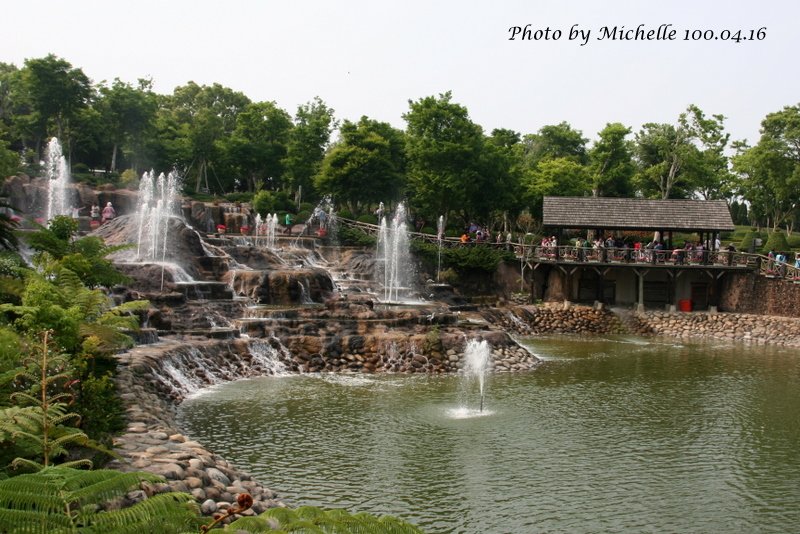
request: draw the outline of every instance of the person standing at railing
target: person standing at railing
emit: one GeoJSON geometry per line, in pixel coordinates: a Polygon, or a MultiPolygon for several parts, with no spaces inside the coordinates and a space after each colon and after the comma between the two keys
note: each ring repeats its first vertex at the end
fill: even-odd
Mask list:
{"type": "Polygon", "coordinates": [[[795,262],[794,266],[796,269],[800,269],[800,252],[799,252],[795,254],[795,262]]]}

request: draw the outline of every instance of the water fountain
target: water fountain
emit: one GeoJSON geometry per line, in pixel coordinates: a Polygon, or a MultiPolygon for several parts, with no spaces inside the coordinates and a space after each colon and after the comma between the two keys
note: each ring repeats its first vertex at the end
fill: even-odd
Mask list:
{"type": "Polygon", "coordinates": [[[480,397],[480,412],[483,412],[485,401],[485,381],[491,354],[491,348],[486,340],[471,340],[467,342],[464,355],[466,360],[464,370],[468,380],[477,379],[480,397]]]}
{"type": "Polygon", "coordinates": [[[445,223],[444,216],[440,214],[437,224],[437,234],[438,252],[437,275],[437,283],[440,282],[441,262],[441,255],[444,236],[445,227],[445,223]]]}
{"type": "Polygon", "coordinates": [[[390,224],[384,216],[381,220],[377,246],[377,259],[378,279],[383,285],[383,302],[402,302],[408,295],[410,288],[412,265],[410,253],[410,245],[406,223],[407,215],[405,205],[400,202],[390,224]]]}
{"type": "Polygon", "coordinates": [[[173,217],[179,217],[177,203],[180,184],[179,177],[174,171],[165,176],[162,172],[157,178],[152,170],[143,174],[140,183],[137,211],[137,256],[140,260],[165,261],[168,244],[168,222],[173,217]]]}
{"type": "Polygon", "coordinates": [[[47,205],[46,220],[49,221],[53,218],[60,215],[71,215],[72,207],[69,203],[67,197],[67,188],[70,183],[70,175],[66,159],[63,155],[61,144],[57,138],[53,137],[49,143],[46,152],[46,158],[43,163],[48,180],[47,185],[47,205]]]}

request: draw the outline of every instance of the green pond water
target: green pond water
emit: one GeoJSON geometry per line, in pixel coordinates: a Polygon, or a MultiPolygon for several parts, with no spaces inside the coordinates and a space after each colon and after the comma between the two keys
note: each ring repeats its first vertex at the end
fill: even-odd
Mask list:
{"type": "Polygon", "coordinates": [[[399,515],[429,532],[495,533],[561,532],[672,532],[777,533],[800,532],[800,351],[786,349],[619,338],[544,337],[525,341],[545,362],[534,372],[488,376],[485,412],[479,415],[476,389],[458,376],[377,375],[305,375],[252,379],[215,387],[183,403],[179,416],[182,427],[190,435],[248,471],[290,503],[399,515]]]}

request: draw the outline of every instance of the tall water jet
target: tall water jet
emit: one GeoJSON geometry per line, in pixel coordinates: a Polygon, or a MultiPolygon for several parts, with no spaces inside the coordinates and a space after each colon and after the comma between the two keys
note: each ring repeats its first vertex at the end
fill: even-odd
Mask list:
{"type": "Polygon", "coordinates": [[[174,171],[166,175],[162,172],[157,178],[152,170],[143,174],[140,183],[137,211],[137,255],[140,260],[159,261],[165,261],[168,248],[168,224],[171,217],[179,217],[178,195],[180,184],[179,176],[174,171]]]}
{"type": "Polygon", "coordinates": [[[480,396],[480,412],[483,412],[485,397],[485,380],[488,369],[491,352],[491,348],[486,340],[479,341],[475,340],[469,340],[466,346],[464,355],[465,359],[465,364],[464,371],[468,378],[473,378],[477,379],[480,396]]]}
{"type": "Polygon", "coordinates": [[[47,186],[47,205],[46,220],[49,221],[59,215],[71,215],[72,207],[69,203],[67,197],[67,189],[70,182],[70,175],[66,159],[63,155],[61,145],[58,138],[54,137],[49,141],[46,153],[46,157],[44,162],[45,172],[48,179],[47,186]]]}
{"type": "Polygon", "coordinates": [[[407,214],[405,206],[401,202],[398,206],[390,224],[384,216],[381,220],[377,246],[377,260],[378,278],[383,284],[383,302],[399,302],[410,292],[410,286],[412,267],[410,252],[410,245],[406,223],[407,214]]]}

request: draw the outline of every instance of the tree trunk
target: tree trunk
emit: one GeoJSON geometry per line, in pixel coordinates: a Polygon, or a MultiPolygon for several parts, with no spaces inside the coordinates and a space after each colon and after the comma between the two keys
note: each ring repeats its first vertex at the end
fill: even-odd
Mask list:
{"type": "Polygon", "coordinates": [[[115,142],[112,149],[112,154],[110,170],[111,172],[115,172],[116,170],[117,151],[118,147],[117,148],[117,143],[115,142]]]}

